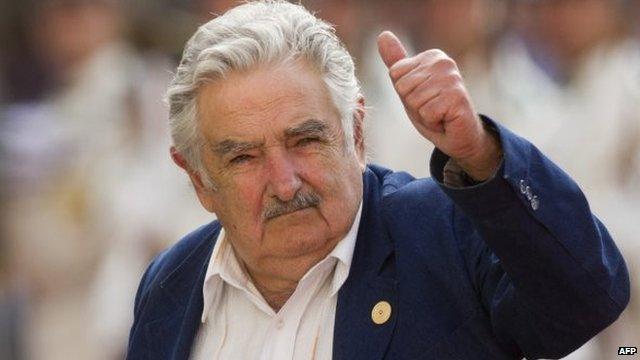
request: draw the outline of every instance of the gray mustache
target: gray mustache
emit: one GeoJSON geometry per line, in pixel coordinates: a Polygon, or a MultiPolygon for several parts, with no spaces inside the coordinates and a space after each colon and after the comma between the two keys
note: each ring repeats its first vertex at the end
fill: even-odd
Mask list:
{"type": "Polygon", "coordinates": [[[310,207],[314,207],[318,205],[320,200],[320,196],[312,192],[298,192],[292,200],[284,202],[276,198],[266,205],[263,211],[263,218],[267,220],[286,214],[310,207]]]}

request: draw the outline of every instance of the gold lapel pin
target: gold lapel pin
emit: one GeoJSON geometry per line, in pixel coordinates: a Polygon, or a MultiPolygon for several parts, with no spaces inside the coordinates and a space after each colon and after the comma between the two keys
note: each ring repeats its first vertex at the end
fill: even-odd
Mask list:
{"type": "Polygon", "coordinates": [[[379,301],[373,308],[371,314],[372,321],[376,324],[379,325],[383,324],[387,322],[391,316],[392,309],[390,303],[386,301],[379,301]]]}

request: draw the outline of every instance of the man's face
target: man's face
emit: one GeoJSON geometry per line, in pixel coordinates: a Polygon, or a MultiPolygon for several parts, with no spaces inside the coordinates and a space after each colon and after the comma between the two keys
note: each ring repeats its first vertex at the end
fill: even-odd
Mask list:
{"type": "MultiPolygon", "coordinates": [[[[201,201],[208,210],[217,214],[236,252],[253,273],[277,271],[284,267],[316,261],[327,254],[348,231],[355,217],[362,195],[362,172],[364,165],[362,142],[357,140],[355,153],[347,150],[339,115],[319,74],[301,60],[278,65],[262,67],[246,72],[229,74],[226,78],[203,86],[198,95],[199,122],[207,144],[202,152],[203,161],[216,189],[209,190],[196,186],[201,201]]],[[[304,269],[291,268],[292,274],[304,269]]],[[[356,116],[359,125],[362,116],[356,116]]]]}

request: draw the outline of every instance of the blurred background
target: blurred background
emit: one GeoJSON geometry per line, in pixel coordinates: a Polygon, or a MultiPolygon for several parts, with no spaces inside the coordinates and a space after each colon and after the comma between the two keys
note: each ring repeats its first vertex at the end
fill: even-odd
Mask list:
{"type": "MultiPolygon", "coordinates": [[[[0,359],[122,359],[131,320],[133,299],[140,276],[153,256],[192,229],[211,220],[211,215],[201,209],[186,177],[170,162],[167,111],[161,99],[187,38],[203,23],[237,3],[232,0],[0,0],[0,359]]],[[[354,56],[369,110],[367,125],[370,160],[426,177],[430,146],[412,128],[391,85],[374,43],[377,35],[383,28],[395,31],[413,53],[437,46],[458,61],[478,111],[491,116],[532,141],[576,180],[584,190],[595,213],[604,220],[624,254],[632,274],[632,303],[615,324],[567,358],[572,359],[615,359],[618,346],[640,346],[640,242],[638,238],[640,210],[640,0],[302,0],[303,4],[333,24],[354,56]]]]}

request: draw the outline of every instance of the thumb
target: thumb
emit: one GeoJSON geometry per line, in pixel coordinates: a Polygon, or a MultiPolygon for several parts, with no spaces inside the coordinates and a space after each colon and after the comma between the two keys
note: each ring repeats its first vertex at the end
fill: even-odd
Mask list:
{"type": "Polygon", "coordinates": [[[377,41],[378,49],[381,57],[385,64],[389,68],[398,61],[406,57],[407,53],[404,47],[399,39],[390,31],[384,31],[378,36],[377,41]]]}

